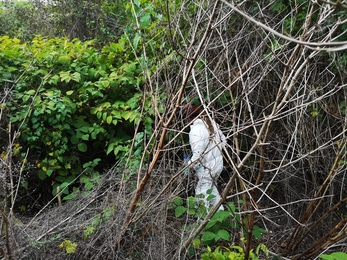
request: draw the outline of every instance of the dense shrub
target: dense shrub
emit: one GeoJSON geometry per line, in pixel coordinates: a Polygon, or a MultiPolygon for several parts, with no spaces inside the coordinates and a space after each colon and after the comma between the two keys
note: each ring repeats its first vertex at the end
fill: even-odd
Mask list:
{"type": "Polygon", "coordinates": [[[40,180],[48,178],[54,180],[53,193],[60,184],[62,189],[71,182],[83,171],[86,177],[99,165],[103,165],[128,155],[130,151],[130,143],[135,133],[135,125],[141,124],[140,130],[136,136],[137,144],[135,152],[139,160],[131,160],[130,168],[136,168],[141,158],[141,140],[151,131],[152,123],[151,116],[153,112],[150,103],[146,102],[142,94],[141,85],[144,80],[139,63],[127,51],[126,40],[122,38],[117,42],[105,47],[99,52],[93,45],[93,41],[82,42],[76,39],[71,41],[65,38],[46,39],[38,36],[30,43],[22,43],[17,39],[12,39],[5,36],[0,39],[1,50],[1,81],[12,83],[12,97],[8,99],[7,106],[10,111],[10,119],[21,136],[16,142],[17,146],[16,153],[24,158],[26,149],[37,155],[34,157],[40,180]],[[147,107],[146,111],[142,114],[140,109],[143,104],[147,107]]]}
{"type": "Polygon", "coordinates": [[[44,35],[50,37],[61,37],[65,36],[71,39],[76,38],[83,40],[97,39],[100,46],[116,40],[123,34],[124,28],[130,24],[131,16],[126,12],[125,3],[118,1],[111,1],[107,0],[97,1],[75,1],[71,0],[57,1],[48,1],[33,0],[29,1],[0,1],[0,21],[2,25],[0,29],[0,35],[7,35],[11,37],[19,37],[25,41],[31,40],[38,34],[44,35]]]}

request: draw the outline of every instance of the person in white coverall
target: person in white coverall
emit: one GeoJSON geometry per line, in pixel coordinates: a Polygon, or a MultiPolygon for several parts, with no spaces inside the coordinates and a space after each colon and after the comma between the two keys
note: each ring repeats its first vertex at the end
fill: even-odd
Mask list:
{"type": "MultiPolygon", "coordinates": [[[[198,182],[195,191],[195,195],[203,194],[205,198],[201,199],[207,208],[208,208],[217,204],[221,197],[215,184],[223,169],[223,160],[222,151],[225,145],[226,139],[216,122],[210,120],[208,116],[200,113],[203,111],[202,106],[192,106],[191,104],[187,104],[184,108],[188,119],[191,122],[189,136],[189,141],[192,152],[192,156],[188,163],[189,167],[194,169],[198,178],[198,182]],[[214,195],[214,199],[208,200],[207,199],[210,195],[214,195]]],[[[219,210],[223,210],[224,208],[221,204],[219,210]]]]}

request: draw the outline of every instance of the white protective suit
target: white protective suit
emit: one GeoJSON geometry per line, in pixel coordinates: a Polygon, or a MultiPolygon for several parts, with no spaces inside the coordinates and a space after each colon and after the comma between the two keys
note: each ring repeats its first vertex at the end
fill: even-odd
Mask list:
{"type": "MultiPolygon", "coordinates": [[[[198,182],[195,191],[195,195],[202,194],[205,196],[202,200],[205,204],[206,208],[213,206],[221,199],[215,183],[217,179],[220,175],[223,169],[223,160],[222,151],[226,141],[225,137],[215,122],[212,122],[213,130],[212,134],[208,129],[208,125],[201,119],[196,119],[190,127],[189,140],[192,151],[192,157],[189,162],[190,167],[195,169],[198,178],[198,182]],[[206,192],[211,189],[212,189],[211,195],[215,195],[215,198],[207,202],[207,198],[210,194],[206,192]]],[[[224,206],[220,206],[219,210],[223,210],[224,206]]]]}

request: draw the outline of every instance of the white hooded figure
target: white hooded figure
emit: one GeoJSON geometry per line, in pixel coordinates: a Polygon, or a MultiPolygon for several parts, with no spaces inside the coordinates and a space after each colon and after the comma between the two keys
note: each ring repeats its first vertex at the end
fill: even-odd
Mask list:
{"type": "MultiPolygon", "coordinates": [[[[204,198],[200,200],[205,204],[206,208],[216,205],[221,198],[219,193],[215,184],[223,169],[223,157],[222,153],[226,140],[224,135],[217,124],[213,121],[211,122],[207,116],[194,118],[193,113],[189,116],[193,123],[190,125],[189,140],[192,151],[192,157],[188,163],[190,167],[194,169],[198,178],[198,182],[195,191],[195,195],[203,194],[204,198]],[[210,200],[206,199],[211,195],[215,197],[210,200]],[[207,121],[211,123],[208,125],[207,121]]],[[[221,204],[219,210],[223,210],[224,208],[221,204]]],[[[199,107],[198,109],[195,111],[199,111],[199,107]]]]}

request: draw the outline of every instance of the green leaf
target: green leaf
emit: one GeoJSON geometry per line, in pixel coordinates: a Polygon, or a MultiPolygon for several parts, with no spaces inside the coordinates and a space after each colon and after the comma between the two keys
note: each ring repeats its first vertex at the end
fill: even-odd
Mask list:
{"type": "Polygon", "coordinates": [[[123,44],[117,43],[111,43],[110,45],[110,49],[112,49],[112,51],[116,52],[120,52],[124,50],[124,46],[121,45],[123,44]]]}
{"type": "Polygon", "coordinates": [[[211,219],[212,220],[213,220],[217,221],[221,223],[227,219],[229,217],[233,215],[229,212],[227,211],[223,211],[219,210],[221,211],[217,211],[211,219]]]}
{"type": "Polygon", "coordinates": [[[47,91],[47,92],[43,94],[48,97],[53,97],[54,96],[54,92],[50,90],[51,91],[47,91]]]}
{"type": "Polygon", "coordinates": [[[113,151],[116,144],[115,142],[111,142],[108,146],[106,153],[107,155],[112,151],[113,151]]]}
{"type": "Polygon", "coordinates": [[[97,113],[97,118],[100,119],[101,118],[103,113],[100,111],[98,112],[97,113]]]}
{"type": "Polygon", "coordinates": [[[323,254],[318,257],[325,260],[335,260],[335,258],[333,256],[325,254],[323,254]]]}
{"type": "Polygon", "coordinates": [[[66,201],[71,200],[75,198],[76,198],[76,197],[78,194],[79,190],[77,190],[73,192],[68,195],[64,196],[63,200],[66,201]]]}
{"type": "Polygon", "coordinates": [[[71,61],[71,57],[68,55],[63,55],[58,57],[58,62],[61,64],[67,64],[71,61]]]}
{"type": "Polygon", "coordinates": [[[77,81],[75,82],[80,82],[81,80],[81,76],[79,72],[74,72],[71,76],[72,80],[77,81]]]}
{"type": "Polygon", "coordinates": [[[36,92],[36,90],[32,90],[34,89],[28,91],[24,94],[30,95],[34,95],[36,92]]]}
{"type": "Polygon", "coordinates": [[[51,176],[53,172],[53,170],[49,169],[46,171],[46,175],[49,176],[51,176]]]}
{"type": "Polygon", "coordinates": [[[129,111],[125,113],[124,112],[123,117],[125,120],[128,120],[132,115],[133,117],[134,111],[129,111]]]}
{"type": "Polygon", "coordinates": [[[140,38],[141,40],[141,35],[140,37],[139,33],[136,33],[133,41],[133,45],[135,50],[137,49],[140,38]]]}
{"type": "Polygon", "coordinates": [[[70,142],[74,145],[75,145],[79,142],[79,138],[75,135],[74,135],[70,138],[70,142]]]}
{"type": "Polygon", "coordinates": [[[187,213],[191,215],[195,215],[196,213],[196,209],[190,208],[188,208],[187,211],[187,213]]]}
{"type": "Polygon", "coordinates": [[[22,99],[25,104],[30,98],[30,96],[28,95],[23,95],[22,99]]]}
{"type": "Polygon", "coordinates": [[[213,200],[216,196],[212,194],[208,195],[209,196],[205,199],[208,201],[209,201],[213,200]]]}
{"type": "Polygon", "coordinates": [[[201,241],[200,240],[197,236],[193,241],[193,246],[198,249],[200,248],[201,241]]]}
{"type": "Polygon", "coordinates": [[[108,115],[107,111],[106,113],[105,111],[102,115],[102,119],[105,121],[108,115]]]}
{"type": "Polygon", "coordinates": [[[206,229],[208,229],[214,226],[217,222],[217,220],[216,219],[211,219],[208,223],[207,222],[206,229]]]}
{"type": "Polygon", "coordinates": [[[87,141],[89,140],[89,134],[83,134],[81,137],[82,140],[87,141]]]}
{"type": "Polygon", "coordinates": [[[107,123],[110,124],[112,123],[112,116],[111,115],[107,117],[106,120],[107,123]]]}
{"type": "Polygon", "coordinates": [[[58,83],[60,79],[59,75],[53,75],[48,81],[48,83],[53,85],[57,85],[57,83],[58,83]]]}
{"type": "Polygon", "coordinates": [[[69,83],[72,78],[70,74],[70,71],[64,71],[60,72],[60,78],[62,82],[65,81],[67,83],[69,83]]]}
{"type": "Polygon", "coordinates": [[[99,81],[98,87],[103,88],[107,88],[109,85],[109,81],[107,80],[101,80],[103,81],[99,81]]]}
{"type": "Polygon", "coordinates": [[[141,2],[139,0],[135,0],[133,1],[136,6],[139,7],[141,6],[141,2]]]}
{"type": "Polygon", "coordinates": [[[177,218],[181,216],[185,213],[187,209],[186,208],[182,206],[178,206],[175,210],[175,217],[177,218]]]}
{"type": "Polygon", "coordinates": [[[183,199],[180,197],[176,197],[173,201],[174,204],[178,206],[179,206],[183,205],[183,199]]]}
{"type": "Polygon", "coordinates": [[[336,260],[340,260],[347,259],[347,254],[343,252],[335,252],[331,254],[336,260]]]}
{"type": "Polygon", "coordinates": [[[89,191],[94,187],[94,183],[90,182],[89,182],[85,184],[85,188],[88,192],[89,191]]]}
{"type": "Polygon", "coordinates": [[[266,231],[266,230],[255,225],[253,226],[253,230],[252,232],[254,236],[256,239],[260,239],[262,234],[267,232],[266,231]]]}
{"type": "Polygon", "coordinates": [[[204,233],[202,237],[202,241],[204,244],[209,243],[215,241],[216,238],[216,234],[212,232],[208,231],[204,232],[204,233]]]}
{"type": "Polygon", "coordinates": [[[323,254],[318,257],[326,260],[343,260],[347,259],[347,254],[342,252],[335,252],[329,255],[327,254],[323,254]]]}
{"type": "Polygon", "coordinates": [[[228,241],[230,240],[230,236],[229,232],[228,232],[225,230],[218,230],[217,235],[218,239],[217,237],[217,242],[220,238],[221,239],[228,241]]]}
{"type": "Polygon", "coordinates": [[[79,143],[78,145],[78,149],[82,152],[86,152],[87,150],[88,149],[86,144],[82,142],[83,143],[79,143]]]}
{"type": "Polygon", "coordinates": [[[140,20],[140,25],[142,29],[146,28],[150,22],[151,18],[151,17],[150,13],[147,13],[141,17],[140,20]]]}
{"type": "Polygon", "coordinates": [[[44,170],[39,170],[39,173],[38,174],[40,179],[43,180],[47,177],[46,172],[42,171],[44,170]]]}

